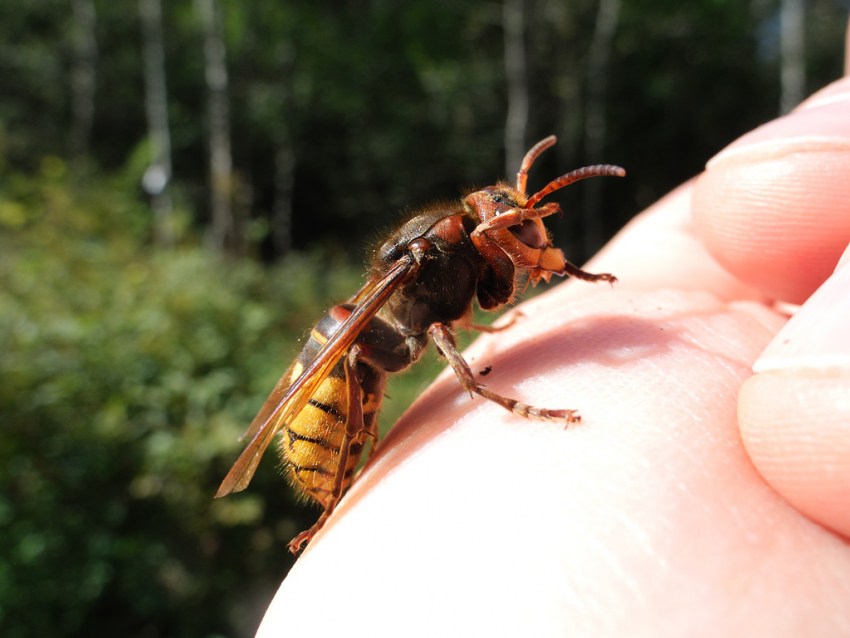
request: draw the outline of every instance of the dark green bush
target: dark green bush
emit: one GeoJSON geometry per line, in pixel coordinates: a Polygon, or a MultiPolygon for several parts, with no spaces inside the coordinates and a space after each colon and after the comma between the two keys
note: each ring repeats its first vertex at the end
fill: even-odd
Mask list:
{"type": "Polygon", "coordinates": [[[0,196],[0,408],[2,419],[0,449],[0,625],[4,636],[104,634],[190,636],[249,632],[290,562],[284,543],[316,514],[296,505],[269,458],[248,493],[214,502],[211,495],[239,451],[237,439],[297,348],[297,340],[329,303],[356,290],[360,272],[319,255],[295,256],[268,270],[251,261],[220,258],[190,244],[168,251],[151,247],[148,208],[137,200],[128,177],[74,182],[59,159],[46,159],[38,177],[6,176],[0,196]]]}

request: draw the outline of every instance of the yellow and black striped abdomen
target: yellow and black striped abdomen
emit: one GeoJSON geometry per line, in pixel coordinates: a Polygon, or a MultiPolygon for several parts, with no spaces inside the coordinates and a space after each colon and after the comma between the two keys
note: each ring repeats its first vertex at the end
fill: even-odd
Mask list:
{"type": "MultiPolygon", "coordinates": [[[[287,476],[296,490],[310,497],[326,508],[332,500],[332,493],[342,458],[342,448],[345,438],[348,415],[348,383],[343,356],[298,415],[281,429],[279,441],[279,452],[284,462],[287,476]]],[[[353,371],[362,390],[363,414],[362,431],[374,432],[376,414],[383,397],[386,374],[360,361],[353,371]]],[[[337,327],[335,322],[327,315],[311,333],[309,339],[289,371],[289,384],[293,383],[316,356],[332,331],[337,327]]],[[[361,455],[365,436],[361,436],[351,445],[344,473],[342,492],[347,488],[361,455]]]]}

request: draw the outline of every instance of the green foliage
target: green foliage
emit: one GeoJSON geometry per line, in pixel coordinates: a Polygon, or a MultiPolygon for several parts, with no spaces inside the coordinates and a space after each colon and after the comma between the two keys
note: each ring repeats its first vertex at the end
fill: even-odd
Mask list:
{"type": "MultiPolygon", "coordinates": [[[[400,208],[456,195],[459,188],[503,176],[502,149],[506,103],[500,5],[427,1],[355,3],[292,0],[281,3],[221,3],[229,78],[230,113],[235,180],[251,220],[271,218],[279,191],[277,158],[284,147],[294,162],[292,205],[293,247],[300,248],[333,238],[352,257],[375,227],[386,226],[400,208]]],[[[604,161],[625,165],[631,178],[603,190],[598,209],[611,233],[639,209],[700,169],[707,158],[736,136],[777,114],[779,90],[778,2],[635,0],[623,4],[608,63],[604,161]],[[648,147],[654,149],[651,166],[645,161],[648,147]]],[[[72,117],[72,19],[68,3],[44,0],[33,3],[5,3],[0,6],[0,31],[5,35],[0,85],[9,88],[0,102],[0,129],[5,130],[5,154],[15,166],[33,169],[45,154],[65,156],[72,117]]],[[[541,161],[541,175],[583,164],[588,55],[599,4],[595,0],[525,3],[529,109],[528,142],[556,132],[560,138],[558,148],[541,161]]],[[[96,7],[95,117],[90,160],[101,166],[122,165],[146,135],[138,18],[121,3],[92,0],[96,7]]],[[[206,225],[207,189],[203,39],[193,2],[162,2],[166,70],[175,180],[194,214],[192,223],[206,225]]],[[[807,2],[806,62],[810,90],[840,75],[846,11],[830,0],[807,2]]],[[[555,221],[556,236],[571,238],[582,231],[574,217],[570,227],[555,221]]]]}
{"type": "Polygon", "coordinates": [[[60,159],[47,158],[37,178],[9,175],[0,197],[0,408],[3,431],[0,446],[0,624],[4,636],[126,634],[196,636],[218,631],[250,630],[257,620],[248,610],[286,570],[285,541],[315,514],[295,508],[269,458],[249,494],[212,502],[215,487],[237,454],[239,436],[294,351],[297,337],[325,309],[328,299],[344,297],[357,286],[358,272],[337,265],[329,269],[320,255],[294,257],[269,271],[249,261],[228,261],[189,245],[170,252],[153,250],[145,240],[149,232],[146,207],[118,188],[122,179],[73,182],[60,159]]]}

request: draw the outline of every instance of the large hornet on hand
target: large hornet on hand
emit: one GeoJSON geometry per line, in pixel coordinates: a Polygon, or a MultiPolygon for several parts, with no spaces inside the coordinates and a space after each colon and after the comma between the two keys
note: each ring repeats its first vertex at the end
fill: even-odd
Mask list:
{"type": "Polygon", "coordinates": [[[612,274],[589,274],[566,260],[561,250],[553,246],[542,219],[561,211],[557,202],[534,207],[547,196],[573,182],[593,176],[624,176],[624,169],[609,165],[588,166],[562,175],[531,196],[525,194],[527,173],[538,156],[557,141],[552,135],[533,146],[525,156],[513,187],[503,182],[471,193],[454,204],[437,204],[420,210],[393,232],[373,254],[365,285],[347,302],[331,308],[314,327],[302,351],[277,384],[244,436],[250,441],[225,478],[215,496],[219,497],[247,488],[267,447],[275,440],[289,480],[297,491],[317,501],[324,510],[316,523],[290,541],[289,550],[296,554],[324,525],[349,485],[367,440],[377,441],[376,414],[381,404],[388,375],[403,370],[419,359],[430,337],[449,362],[464,389],[481,396],[522,417],[547,421],[578,422],[576,410],[537,408],[497,394],[480,385],[454,343],[453,325],[470,325],[473,299],[486,311],[513,302],[518,286],[550,280],[552,275],[569,275],[588,281],[617,281],[612,274]]]}

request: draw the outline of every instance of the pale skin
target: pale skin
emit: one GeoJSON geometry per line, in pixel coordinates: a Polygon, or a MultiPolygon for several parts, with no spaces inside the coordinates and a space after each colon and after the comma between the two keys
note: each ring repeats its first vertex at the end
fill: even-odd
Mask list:
{"type": "Polygon", "coordinates": [[[569,282],[520,307],[524,316],[502,333],[483,335],[464,355],[474,372],[492,366],[483,382],[492,390],[541,407],[578,409],[583,423],[569,426],[525,420],[463,390],[450,371],[441,375],[395,426],[372,461],[284,581],[261,626],[260,636],[294,635],[671,636],[850,636],[850,251],[850,82],[846,78],[816,94],[794,113],[742,137],[712,161],[704,173],[637,217],[585,269],[616,274],[618,284],[569,282]],[[803,305],[792,324],[774,300],[803,305]]]}

